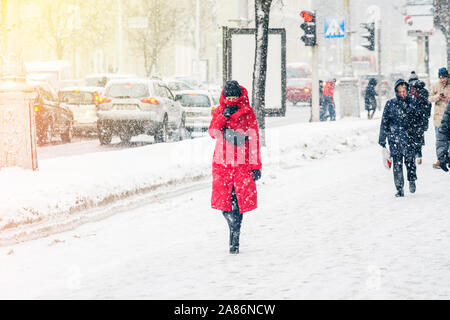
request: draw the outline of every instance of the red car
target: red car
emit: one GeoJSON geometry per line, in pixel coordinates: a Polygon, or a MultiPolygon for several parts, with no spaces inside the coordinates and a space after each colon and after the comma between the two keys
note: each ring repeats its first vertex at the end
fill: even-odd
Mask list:
{"type": "Polygon", "coordinates": [[[306,102],[311,104],[311,97],[312,83],[311,79],[305,78],[287,78],[286,93],[286,99],[295,105],[299,102],[306,102]]]}

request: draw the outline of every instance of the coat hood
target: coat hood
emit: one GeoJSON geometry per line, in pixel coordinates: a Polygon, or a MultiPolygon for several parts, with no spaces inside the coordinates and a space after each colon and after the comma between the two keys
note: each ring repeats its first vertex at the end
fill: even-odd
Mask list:
{"type": "Polygon", "coordinates": [[[408,82],[403,79],[398,79],[395,84],[394,89],[394,90],[397,95],[397,87],[402,84],[406,85],[407,89],[408,90],[409,90],[409,86],[408,82]]]}
{"type": "Polygon", "coordinates": [[[374,78],[370,78],[369,82],[367,83],[372,86],[376,86],[377,84],[377,80],[374,78]]]}
{"type": "Polygon", "coordinates": [[[248,91],[242,86],[240,86],[241,92],[242,95],[238,98],[235,100],[231,102],[229,102],[225,99],[224,92],[223,90],[219,100],[221,106],[225,107],[225,105],[237,105],[241,108],[242,106],[249,105],[248,91]]]}

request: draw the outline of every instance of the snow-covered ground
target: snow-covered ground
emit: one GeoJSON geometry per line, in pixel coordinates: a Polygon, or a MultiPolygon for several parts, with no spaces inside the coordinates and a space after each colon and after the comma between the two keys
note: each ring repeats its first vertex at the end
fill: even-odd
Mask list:
{"type": "MultiPolygon", "coordinates": [[[[38,237],[55,229],[59,230],[76,225],[90,219],[93,215],[86,215],[84,211],[102,205],[112,204],[116,201],[152,191],[165,193],[167,188],[183,187],[194,182],[207,181],[210,177],[214,141],[209,136],[200,138],[173,143],[149,145],[144,147],[106,152],[99,152],[66,157],[53,158],[40,161],[39,171],[34,172],[13,168],[3,169],[0,173],[0,192],[3,198],[0,204],[0,245],[13,241],[38,237]]],[[[307,123],[277,127],[267,130],[267,147],[262,150],[266,174],[307,161],[321,158],[328,154],[343,152],[374,143],[378,124],[374,122],[355,120],[347,120],[331,123],[307,123]]]]}
{"type": "MultiPolygon", "coordinates": [[[[258,182],[259,209],[244,216],[241,240],[241,253],[235,257],[228,254],[228,227],[220,212],[210,209],[210,184],[208,178],[167,187],[120,201],[109,215],[100,208],[85,212],[104,220],[82,225],[74,230],[19,244],[0,246],[0,298],[46,298],[205,299],[293,299],[328,298],[448,299],[450,295],[450,257],[448,253],[450,222],[446,215],[450,204],[447,192],[450,186],[449,175],[430,167],[434,160],[433,135],[429,129],[423,165],[418,168],[418,192],[401,199],[395,199],[392,172],[382,167],[379,147],[375,144],[379,121],[341,121],[334,123],[292,125],[269,132],[268,149],[264,153],[263,178],[258,182]]],[[[150,146],[122,151],[45,161],[37,179],[47,185],[42,189],[28,185],[23,187],[39,193],[35,203],[41,203],[38,215],[54,218],[42,199],[55,197],[52,203],[70,203],[75,195],[92,193],[93,198],[129,188],[167,182],[176,177],[202,177],[208,173],[212,140],[204,138],[177,143],[178,152],[171,154],[175,144],[150,146]],[[127,162],[107,178],[101,166],[111,168],[116,165],[127,162]],[[159,171],[143,170],[142,165],[150,168],[157,163],[168,166],[159,171]],[[86,173],[86,181],[80,171],[88,162],[93,166],[86,173]],[[57,177],[63,179],[58,192],[52,191],[57,177]],[[190,160],[177,167],[173,159],[190,160]],[[69,186],[78,191],[62,193],[69,186]]],[[[9,170],[0,174],[2,182],[7,177],[12,187],[20,179],[31,179],[25,172],[9,170]]],[[[7,202],[11,208],[25,200],[11,197],[7,202]]],[[[16,189],[2,186],[2,195],[16,189]]],[[[19,229],[27,230],[31,226],[21,225],[19,229]]]]}

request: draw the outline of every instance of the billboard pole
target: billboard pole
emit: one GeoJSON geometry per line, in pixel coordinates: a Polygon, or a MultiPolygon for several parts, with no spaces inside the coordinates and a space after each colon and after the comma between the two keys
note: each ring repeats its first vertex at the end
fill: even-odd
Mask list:
{"type": "Polygon", "coordinates": [[[319,91],[319,87],[318,64],[318,45],[314,45],[316,46],[312,46],[312,71],[313,69],[312,76],[312,108],[311,121],[314,122],[318,122],[320,117],[319,91]]]}
{"type": "Polygon", "coordinates": [[[339,92],[340,110],[341,118],[348,117],[360,117],[359,95],[358,88],[358,81],[354,74],[352,64],[351,40],[350,5],[350,0],[343,0],[343,4],[345,15],[345,22],[349,29],[344,38],[344,47],[343,51],[344,61],[344,74],[340,81],[338,88],[339,92]]]}
{"type": "MultiPolygon", "coordinates": [[[[377,45],[376,43],[377,49],[377,76],[378,88],[381,88],[381,37],[381,19],[379,19],[376,24],[376,33],[377,45]]],[[[382,90],[378,89],[379,95],[377,101],[377,109],[381,111],[382,100],[382,96],[381,91],[382,90]]]]}
{"type": "Polygon", "coordinates": [[[0,25],[1,33],[1,48],[3,52],[3,53],[6,57],[7,47],[7,38],[6,31],[7,33],[6,23],[6,19],[7,1],[5,0],[1,0],[1,5],[0,9],[1,9],[0,19],[1,27],[0,25]]]}
{"type": "Polygon", "coordinates": [[[430,79],[430,75],[429,60],[429,52],[430,54],[429,47],[429,36],[425,36],[425,55],[424,59],[425,65],[425,72],[427,75],[427,79],[430,79]]]}

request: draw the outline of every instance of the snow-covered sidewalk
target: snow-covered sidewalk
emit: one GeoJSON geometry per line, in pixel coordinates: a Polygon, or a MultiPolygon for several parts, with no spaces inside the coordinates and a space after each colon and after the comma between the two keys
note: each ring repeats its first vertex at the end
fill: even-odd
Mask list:
{"type": "MultiPolygon", "coordinates": [[[[73,220],[79,219],[79,213],[91,209],[112,204],[119,201],[151,192],[164,192],[168,188],[179,188],[193,183],[210,179],[214,141],[208,137],[174,143],[152,145],[124,150],[92,153],[75,156],[47,159],[39,162],[39,171],[33,172],[12,168],[0,170],[0,192],[2,199],[0,203],[0,246],[13,241],[38,237],[42,232],[29,233],[29,227],[40,223],[49,234],[55,226],[51,221],[58,220],[58,231],[71,226],[73,220]]],[[[302,164],[334,154],[350,151],[376,143],[379,122],[375,121],[349,119],[331,123],[304,123],[267,129],[267,148],[263,148],[262,155],[264,166],[263,170],[266,175],[279,169],[302,164]]],[[[89,221],[89,216],[84,214],[83,222],[89,221]]]]}
{"type": "Polygon", "coordinates": [[[164,199],[157,199],[149,204],[122,212],[96,223],[83,225],[76,230],[29,242],[0,248],[0,298],[74,298],[101,299],[105,298],[146,299],[308,299],[312,298],[363,299],[381,298],[394,299],[448,299],[450,282],[448,246],[450,234],[450,221],[448,217],[450,176],[430,167],[434,160],[433,137],[429,132],[423,165],[418,170],[417,194],[395,199],[392,172],[382,168],[379,146],[371,145],[356,151],[332,155],[322,160],[291,162],[291,166],[263,172],[263,177],[259,184],[259,209],[244,216],[240,255],[230,256],[227,249],[228,227],[220,212],[210,209],[210,186],[164,199]]]}

